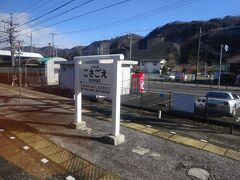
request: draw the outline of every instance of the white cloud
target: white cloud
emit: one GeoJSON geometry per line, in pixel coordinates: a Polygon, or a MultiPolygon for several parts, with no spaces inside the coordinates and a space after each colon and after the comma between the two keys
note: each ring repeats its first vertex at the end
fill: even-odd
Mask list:
{"type": "MultiPolygon", "coordinates": [[[[33,46],[38,47],[48,46],[48,43],[52,43],[52,37],[49,33],[56,33],[54,40],[55,47],[64,48],[68,48],[72,46],[69,44],[74,44],[74,42],[68,37],[60,34],[55,28],[49,27],[41,29],[39,29],[42,27],[38,26],[31,27],[36,23],[34,22],[27,23],[31,20],[30,14],[26,13],[14,13],[13,18],[13,23],[19,24],[20,25],[16,25],[16,31],[18,31],[15,35],[17,36],[16,40],[22,40],[24,41],[23,45],[26,46],[30,46],[30,36],[32,31],[33,45],[33,46]],[[37,29],[41,30],[33,31],[37,29]]],[[[1,33],[1,32],[6,30],[6,23],[4,23],[0,22],[0,40],[7,38],[7,37],[6,33],[1,33]],[[5,30],[4,30],[4,26],[5,26],[5,30]]],[[[10,18],[10,14],[0,13],[0,21],[4,20],[9,22],[10,18]]],[[[0,43],[0,48],[5,47],[9,47],[9,43],[0,43]]]]}

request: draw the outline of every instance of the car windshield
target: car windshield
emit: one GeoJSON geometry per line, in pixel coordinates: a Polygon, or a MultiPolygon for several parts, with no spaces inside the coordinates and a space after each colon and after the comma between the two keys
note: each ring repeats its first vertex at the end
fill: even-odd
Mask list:
{"type": "Polygon", "coordinates": [[[238,99],[238,96],[236,94],[232,94],[232,95],[234,99],[238,99]]]}
{"type": "Polygon", "coordinates": [[[213,98],[224,99],[231,99],[231,97],[228,93],[220,92],[209,92],[209,94],[208,92],[206,96],[209,98],[213,98]]]}

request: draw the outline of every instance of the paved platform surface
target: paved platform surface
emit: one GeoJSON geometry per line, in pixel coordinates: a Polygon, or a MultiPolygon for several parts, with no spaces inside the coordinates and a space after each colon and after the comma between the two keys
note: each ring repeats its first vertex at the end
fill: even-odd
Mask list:
{"type": "MultiPolygon", "coordinates": [[[[27,90],[23,92],[22,104],[20,104],[18,88],[2,85],[0,87],[0,113],[1,117],[0,124],[0,179],[64,179],[68,178],[85,179],[168,179],[193,179],[193,177],[188,175],[188,170],[195,167],[207,170],[210,174],[209,179],[239,179],[240,175],[240,150],[236,147],[208,142],[188,135],[172,131],[168,131],[147,125],[133,122],[133,117],[128,120],[126,116],[122,122],[121,133],[125,135],[127,141],[123,144],[118,146],[114,146],[107,144],[103,141],[103,137],[111,132],[111,126],[109,112],[105,110],[102,112],[99,105],[84,101],[83,120],[87,122],[87,128],[80,130],[75,130],[68,127],[74,118],[72,100],[52,95],[27,90]],[[12,174],[12,178],[9,178],[9,174],[12,174]]],[[[106,106],[105,109],[110,107],[101,103],[101,106],[106,106]]],[[[136,119],[143,115],[135,115],[136,119]]]]}

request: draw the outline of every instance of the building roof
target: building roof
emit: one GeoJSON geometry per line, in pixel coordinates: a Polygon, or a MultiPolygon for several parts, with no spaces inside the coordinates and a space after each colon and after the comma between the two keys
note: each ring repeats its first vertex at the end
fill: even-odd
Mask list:
{"type": "Polygon", "coordinates": [[[67,60],[63,58],[59,57],[51,57],[49,58],[41,58],[37,59],[41,64],[45,64],[49,61],[51,60],[52,61],[57,62],[55,61],[62,62],[60,61],[67,62],[67,60]]]}
{"type": "MultiPolygon", "coordinates": [[[[37,53],[26,52],[22,52],[20,55],[20,57],[33,58],[43,58],[43,56],[41,54],[37,53]]],[[[11,51],[5,50],[0,50],[0,56],[11,56],[11,51]]],[[[17,51],[14,55],[14,56],[18,56],[17,53],[17,51]]]]}
{"type": "Polygon", "coordinates": [[[142,59],[138,61],[143,62],[157,62],[166,63],[166,60],[164,59],[142,59]]]}
{"type": "Polygon", "coordinates": [[[232,64],[236,64],[234,63],[240,64],[240,54],[238,54],[236,55],[231,57],[227,59],[227,63],[232,64]]]}

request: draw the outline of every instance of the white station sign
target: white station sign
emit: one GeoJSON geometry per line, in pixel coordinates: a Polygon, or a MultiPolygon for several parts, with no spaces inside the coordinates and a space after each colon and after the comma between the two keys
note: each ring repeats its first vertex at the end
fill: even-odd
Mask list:
{"type": "Polygon", "coordinates": [[[112,64],[81,64],[79,71],[80,81],[80,91],[85,94],[95,95],[99,95],[108,97],[112,97],[112,78],[113,74],[112,69],[112,64]]]}

